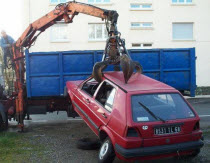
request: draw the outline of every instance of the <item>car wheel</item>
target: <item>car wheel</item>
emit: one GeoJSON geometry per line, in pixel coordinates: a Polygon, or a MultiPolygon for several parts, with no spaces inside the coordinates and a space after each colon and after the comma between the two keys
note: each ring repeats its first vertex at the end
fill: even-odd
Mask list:
{"type": "Polygon", "coordinates": [[[112,144],[110,138],[106,138],[104,142],[102,144],[100,148],[98,157],[99,163],[112,163],[115,157],[115,152],[112,144]]]}
{"type": "Polygon", "coordinates": [[[76,144],[76,145],[78,149],[89,150],[93,150],[101,148],[100,147],[100,141],[98,139],[84,138],[79,140],[78,140],[76,144]]]}

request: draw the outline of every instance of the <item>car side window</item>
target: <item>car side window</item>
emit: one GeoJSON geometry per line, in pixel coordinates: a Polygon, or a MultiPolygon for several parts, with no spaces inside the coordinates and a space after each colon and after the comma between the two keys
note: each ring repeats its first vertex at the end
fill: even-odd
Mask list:
{"type": "Polygon", "coordinates": [[[105,104],[105,108],[109,111],[111,112],[112,110],[112,108],[114,100],[116,90],[117,89],[113,88],[105,104]]]}
{"type": "Polygon", "coordinates": [[[93,78],[91,78],[91,79],[85,82],[82,87],[82,90],[89,94],[91,96],[93,96],[95,92],[99,85],[99,83],[93,78]]]}
{"type": "Polygon", "coordinates": [[[104,108],[110,112],[112,111],[113,101],[114,103],[114,98],[116,91],[116,89],[110,84],[106,82],[104,82],[100,88],[96,96],[96,100],[103,106],[104,106],[104,108]]]}

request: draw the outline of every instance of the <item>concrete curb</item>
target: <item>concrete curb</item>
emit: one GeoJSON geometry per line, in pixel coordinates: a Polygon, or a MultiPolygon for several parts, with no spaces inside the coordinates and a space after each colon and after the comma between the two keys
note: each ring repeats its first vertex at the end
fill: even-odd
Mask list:
{"type": "Polygon", "coordinates": [[[205,103],[206,102],[210,102],[210,95],[199,95],[194,97],[184,96],[184,97],[187,101],[192,102],[201,102],[205,103]]]}

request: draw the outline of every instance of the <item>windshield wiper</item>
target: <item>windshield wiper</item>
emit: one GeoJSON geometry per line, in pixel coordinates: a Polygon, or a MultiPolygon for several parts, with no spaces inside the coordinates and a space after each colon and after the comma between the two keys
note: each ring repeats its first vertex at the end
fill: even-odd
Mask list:
{"type": "Polygon", "coordinates": [[[147,107],[140,102],[137,102],[151,115],[153,115],[151,116],[157,120],[160,120],[165,123],[165,120],[157,116],[147,107]]]}

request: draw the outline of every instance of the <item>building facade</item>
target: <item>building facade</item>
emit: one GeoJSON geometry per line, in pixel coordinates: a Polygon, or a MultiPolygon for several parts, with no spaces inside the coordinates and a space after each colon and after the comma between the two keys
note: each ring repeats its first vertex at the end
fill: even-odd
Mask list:
{"type": "MultiPolygon", "coordinates": [[[[165,48],[188,48],[195,47],[197,56],[196,67],[197,86],[210,86],[210,35],[210,18],[209,14],[210,4],[210,0],[80,0],[80,2],[92,4],[105,9],[115,10],[119,13],[118,28],[126,42],[126,47],[129,49],[134,48],[132,49],[165,48]]],[[[82,14],[77,15],[71,24],[66,24],[61,21],[51,27],[41,34],[37,40],[35,46],[31,47],[31,51],[57,51],[80,50],[102,50],[104,49],[107,36],[105,23],[100,19],[82,14]]],[[[24,28],[37,19],[54,9],[57,4],[66,2],[66,0],[24,0],[24,19],[23,24],[24,28]]]]}

